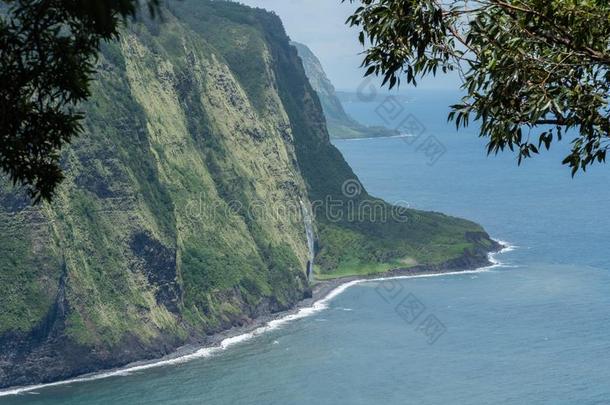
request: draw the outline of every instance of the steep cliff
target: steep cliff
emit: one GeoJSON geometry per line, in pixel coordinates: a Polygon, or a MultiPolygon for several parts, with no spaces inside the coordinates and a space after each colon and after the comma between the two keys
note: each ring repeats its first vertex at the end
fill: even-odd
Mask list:
{"type": "Polygon", "coordinates": [[[4,182],[0,189],[0,387],[50,381],[160,356],[188,342],[200,342],[208,335],[238,325],[248,324],[255,317],[289,308],[311,293],[306,270],[314,253],[318,278],[415,264],[436,264],[471,256],[482,260],[494,244],[477,224],[456,218],[393,207],[368,195],[329,138],[321,105],[306,77],[296,50],[291,46],[278,17],[265,11],[221,1],[183,0],[164,12],[163,22],[143,21],[126,29],[118,42],[104,45],[92,99],[86,106],[86,132],[62,153],[66,179],[52,204],[32,207],[22,193],[4,182]],[[363,203],[393,213],[380,220],[363,203]],[[316,233],[315,253],[307,238],[316,233]],[[356,192],[345,186],[356,184],[356,192]]]}
{"type": "Polygon", "coordinates": [[[367,126],[360,123],[345,111],[342,104],[337,95],[333,84],[327,76],[321,63],[315,55],[306,45],[295,42],[290,43],[296,48],[301,59],[307,76],[313,89],[316,91],[322,106],[323,111],[326,117],[328,130],[331,138],[341,139],[356,138],[383,137],[399,135],[399,131],[379,126],[367,126]]]}

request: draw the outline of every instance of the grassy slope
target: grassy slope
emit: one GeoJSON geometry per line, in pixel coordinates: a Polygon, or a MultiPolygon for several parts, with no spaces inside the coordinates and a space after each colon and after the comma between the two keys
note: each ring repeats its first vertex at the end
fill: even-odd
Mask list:
{"type": "Polygon", "coordinates": [[[202,216],[189,216],[186,210],[178,209],[180,251],[185,293],[185,311],[190,318],[209,327],[208,321],[219,306],[233,304],[223,292],[238,287],[243,296],[252,298],[250,305],[255,305],[259,297],[272,295],[287,305],[292,299],[287,296],[294,288],[295,280],[271,279],[276,260],[285,260],[287,275],[294,271],[297,278],[304,266],[302,223],[275,218],[271,222],[261,218],[250,218],[243,212],[233,216],[229,207],[234,202],[246,207],[256,201],[268,199],[271,193],[278,199],[290,200],[287,190],[278,190],[279,179],[273,177],[271,172],[282,172],[287,179],[294,171],[288,151],[272,124],[258,117],[229,71],[209,47],[178,24],[165,23],[161,38],[148,38],[140,32],[127,38],[129,49],[136,53],[142,41],[151,41],[144,45],[152,50],[151,54],[130,58],[133,64],[128,66],[128,76],[138,99],[150,118],[149,129],[154,136],[153,141],[160,154],[161,177],[166,181],[177,207],[184,207],[193,202],[203,207],[216,207],[208,213],[202,208],[202,216]],[[171,83],[159,79],[158,73],[146,67],[152,65],[166,70],[171,83]],[[252,140],[249,131],[264,131],[275,130],[260,141],[252,140]],[[180,50],[183,40],[192,53],[179,55],[163,54],[180,50]],[[268,160],[257,159],[257,154],[270,156],[268,160]],[[166,118],[168,108],[174,107],[174,111],[166,118]],[[287,234],[281,237],[279,231],[284,227],[287,234]]]}
{"type": "Polygon", "coordinates": [[[61,266],[54,251],[54,247],[45,242],[49,237],[49,231],[40,210],[28,208],[28,199],[22,194],[13,192],[8,182],[0,180],[0,290],[0,334],[9,330],[21,332],[29,331],[33,325],[45,316],[54,299],[61,274],[61,266]]]}

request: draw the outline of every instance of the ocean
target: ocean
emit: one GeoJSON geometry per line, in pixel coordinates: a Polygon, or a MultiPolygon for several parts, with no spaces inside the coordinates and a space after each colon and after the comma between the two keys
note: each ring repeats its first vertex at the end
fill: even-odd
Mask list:
{"type": "Polygon", "coordinates": [[[356,101],[345,103],[346,109],[364,123],[397,126],[415,137],[334,141],[371,194],[418,209],[433,210],[471,219],[483,225],[493,237],[504,241],[512,247],[494,257],[499,263],[491,268],[460,274],[355,283],[338,291],[327,301],[261,333],[228,342],[226,349],[204,351],[189,361],[133,371],[98,380],[66,384],[0,397],[0,403],[15,404],[376,404],[610,404],[610,216],[605,210],[610,202],[610,167],[597,166],[573,179],[561,162],[570,145],[566,140],[518,168],[514,154],[486,157],[484,140],[478,138],[476,126],[458,132],[446,121],[447,105],[459,99],[455,92],[411,92],[409,101],[378,96],[374,102],[356,101]],[[404,312],[405,304],[415,305],[416,311],[404,312]]]}

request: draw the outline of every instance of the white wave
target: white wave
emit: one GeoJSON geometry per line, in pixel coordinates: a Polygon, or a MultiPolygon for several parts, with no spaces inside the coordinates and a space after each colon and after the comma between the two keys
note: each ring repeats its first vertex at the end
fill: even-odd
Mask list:
{"type": "Polygon", "coordinates": [[[251,339],[266,332],[277,329],[287,323],[310,316],[327,308],[328,303],[351,287],[364,283],[378,282],[393,279],[402,279],[425,278],[475,274],[486,272],[493,268],[506,266],[495,259],[495,255],[511,251],[517,248],[506,241],[495,241],[505,246],[501,251],[489,254],[489,259],[493,265],[472,270],[427,274],[409,275],[352,280],[338,286],[331,291],[322,299],[315,302],[309,307],[300,308],[297,312],[270,321],[266,324],[257,328],[250,332],[224,339],[218,346],[202,348],[192,353],[173,358],[153,362],[139,365],[128,366],[120,369],[92,374],[56,382],[14,388],[0,391],[0,397],[32,392],[40,389],[103,379],[120,376],[127,376],[137,372],[159,367],[181,364],[197,359],[207,358],[228,348],[251,339]]]}
{"type": "Polygon", "coordinates": [[[498,260],[496,256],[513,251],[519,247],[514,245],[509,242],[497,239],[492,239],[496,242],[503,246],[503,247],[500,251],[491,253],[488,254],[488,260],[493,264],[485,268],[487,269],[502,267],[513,267],[506,264],[498,260]]]}
{"type": "Polygon", "coordinates": [[[505,246],[498,252],[494,254],[498,254],[510,252],[515,250],[520,247],[519,246],[513,245],[509,242],[502,240],[496,239],[492,239],[503,246],[505,246]]]}

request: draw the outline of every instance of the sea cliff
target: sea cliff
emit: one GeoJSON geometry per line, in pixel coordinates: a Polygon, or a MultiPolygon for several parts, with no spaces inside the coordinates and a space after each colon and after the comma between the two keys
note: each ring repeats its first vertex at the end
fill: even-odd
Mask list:
{"type": "Polygon", "coordinates": [[[83,108],[86,116],[84,133],[62,152],[62,164],[66,178],[52,203],[32,207],[23,192],[2,179],[0,195],[0,387],[48,382],[166,355],[186,344],[200,344],[221,331],[253,324],[256,319],[290,309],[313,294],[307,275],[308,262],[314,261],[314,277],[330,278],[374,266],[388,270],[406,262],[414,266],[451,266],[469,260],[480,264],[497,246],[478,224],[440,214],[395,207],[369,195],[330,140],[319,98],[308,81],[300,59],[276,15],[230,2],[199,0],[183,0],[164,10],[162,20],[143,20],[126,27],[118,41],[103,45],[91,99],[83,108]],[[378,217],[360,207],[372,205],[395,215],[378,217]],[[355,193],[345,185],[356,185],[355,193]]]}

